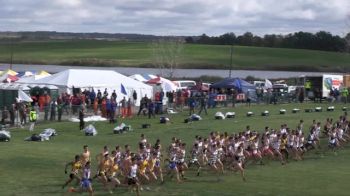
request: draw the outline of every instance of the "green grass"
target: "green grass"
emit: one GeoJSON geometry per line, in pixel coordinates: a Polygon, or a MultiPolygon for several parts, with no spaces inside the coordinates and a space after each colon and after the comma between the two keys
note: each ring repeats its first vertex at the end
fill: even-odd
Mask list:
{"type": "MultiPolygon", "coordinates": [[[[71,41],[53,41],[31,42],[17,42],[12,47],[14,54],[13,58],[15,63],[50,64],[78,65],[95,66],[121,66],[152,67],[154,64],[152,54],[151,44],[147,42],[106,41],[88,40],[73,40],[71,41]]],[[[234,46],[233,69],[279,70],[302,71],[349,71],[350,56],[346,53],[342,53],[295,49],[266,48],[258,47],[254,47],[234,46]]],[[[181,60],[180,59],[181,68],[199,68],[228,69],[230,62],[230,46],[185,44],[181,60]]],[[[9,44],[0,43],[0,62],[9,63],[11,48],[9,44]]]]}
{"type": "MultiPolygon", "coordinates": [[[[83,144],[89,145],[93,157],[102,150],[103,145],[108,145],[111,150],[116,145],[132,144],[132,149],[136,149],[140,134],[144,133],[150,142],[154,142],[157,138],[161,139],[163,146],[167,146],[172,136],[180,138],[191,146],[195,135],[207,136],[210,131],[226,131],[230,133],[244,130],[246,125],[250,125],[252,129],[262,131],[266,125],[278,129],[281,123],[287,123],[289,127],[295,128],[300,119],[305,120],[305,127],[309,127],[313,119],[323,122],[328,116],[336,119],[343,113],[340,108],[344,105],[335,104],[336,111],[332,112],[310,113],[303,113],[304,108],[314,108],[320,104],[286,104],[288,105],[267,106],[263,105],[248,107],[210,109],[208,116],[203,116],[205,120],[184,125],[183,120],[186,116],[187,112],[170,116],[172,123],[166,125],[160,124],[158,118],[149,120],[144,117],[125,120],[125,123],[132,125],[134,131],[125,134],[117,135],[112,134],[113,125],[102,122],[96,123],[96,127],[99,132],[96,137],[86,137],[78,129],[78,124],[69,122],[56,123],[43,123],[36,126],[36,133],[49,127],[56,129],[59,135],[51,140],[43,142],[24,142],[24,138],[31,134],[25,129],[12,129],[12,141],[0,144],[1,159],[0,164],[0,195],[61,195],[65,193],[60,187],[68,176],[64,174],[64,164],[72,159],[75,154],[81,153],[83,144]],[[233,119],[219,120],[213,120],[213,114],[217,111],[235,111],[237,116],[233,119]],[[259,114],[267,108],[270,112],[270,116],[264,118],[259,114]],[[141,129],[142,123],[151,123],[151,129],[141,129]],[[302,112],[295,114],[290,112],[295,107],[300,108],[302,112]],[[247,111],[256,112],[254,117],[245,117],[247,111]],[[281,108],[287,109],[287,114],[283,115],[278,114],[281,108]]],[[[349,195],[347,188],[350,159],[350,149],[349,144],[335,154],[331,152],[324,153],[320,151],[308,152],[304,160],[297,162],[292,161],[284,167],[278,161],[271,161],[263,166],[257,166],[249,165],[246,171],[247,182],[243,182],[238,174],[228,171],[223,176],[223,182],[219,183],[215,182],[216,177],[205,169],[200,177],[196,177],[193,170],[187,171],[188,180],[184,183],[178,184],[173,180],[161,185],[154,183],[150,185],[152,191],[143,191],[142,195],[259,195],[349,195]]],[[[94,180],[93,185],[96,191],[96,195],[107,195],[100,183],[94,180]]],[[[115,189],[117,195],[130,195],[126,188],[115,189]]],[[[326,149],[326,143],[325,139],[322,146],[326,149]]],[[[329,104],[322,104],[324,110],[329,104]]],[[[97,163],[93,161],[94,169],[97,163]]]]}

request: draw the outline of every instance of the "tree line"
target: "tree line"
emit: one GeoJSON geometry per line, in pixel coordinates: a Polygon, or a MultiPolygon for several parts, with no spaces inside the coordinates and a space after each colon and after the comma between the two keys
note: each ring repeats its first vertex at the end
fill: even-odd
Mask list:
{"type": "Polygon", "coordinates": [[[237,36],[233,33],[226,33],[222,35],[218,36],[209,36],[203,33],[201,36],[189,37],[185,38],[186,43],[204,44],[219,45],[232,45],[251,46],[264,47],[283,48],[306,49],[328,51],[343,52],[347,52],[349,48],[350,34],[349,32],[345,37],[341,37],[337,35],[333,35],[330,33],[325,31],[321,31],[314,33],[305,32],[299,31],[301,32],[297,32],[285,35],[272,34],[268,34],[261,37],[250,32],[247,32],[242,35],[237,36]]]}

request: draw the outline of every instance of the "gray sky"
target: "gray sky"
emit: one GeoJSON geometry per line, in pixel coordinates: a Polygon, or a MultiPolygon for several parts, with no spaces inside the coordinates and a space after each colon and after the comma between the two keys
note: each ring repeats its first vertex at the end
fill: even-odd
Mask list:
{"type": "Polygon", "coordinates": [[[259,35],[268,33],[283,34],[298,31],[316,32],[320,30],[325,30],[342,36],[350,31],[350,0],[0,0],[0,31],[43,31],[88,32],[129,33],[164,35],[199,35],[203,33],[210,35],[220,35],[227,32],[232,32],[239,34],[249,31],[259,35]]]}

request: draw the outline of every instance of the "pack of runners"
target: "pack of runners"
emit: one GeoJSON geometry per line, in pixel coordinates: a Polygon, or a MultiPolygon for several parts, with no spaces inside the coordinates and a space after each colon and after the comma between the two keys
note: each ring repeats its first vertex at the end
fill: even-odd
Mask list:
{"type": "Polygon", "coordinates": [[[324,152],[329,150],[334,151],[349,141],[350,141],[350,135],[349,122],[346,114],[341,116],[335,122],[333,119],[327,118],[322,128],[321,123],[314,120],[309,128],[305,128],[303,120],[300,121],[296,129],[292,129],[283,123],[278,130],[267,127],[262,132],[252,131],[248,125],[245,131],[230,134],[226,132],[222,133],[216,132],[210,132],[209,137],[196,136],[192,145],[188,145],[175,137],[172,138],[169,146],[163,147],[159,139],[152,145],[146,138],[144,134],[141,134],[137,152],[132,152],[128,144],[123,147],[117,146],[110,152],[107,146],[95,157],[97,164],[97,170],[95,175],[91,177],[91,154],[87,146],[85,146],[82,154],[76,155],[73,161],[66,164],[65,170],[66,174],[68,166],[71,166],[71,171],[68,179],[63,186],[63,189],[75,179],[81,184],[79,189],[70,188],[69,191],[74,192],[88,191],[93,196],[92,180],[95,180],[102,183],[105,190],[111,193],[115,188],[122,187],[130,187],[138,196],[142,188],[149,189],[148,184],[156,182],[164,183],[164,178],[171,180],[175,176],[177,182],[180,183],[186,180],[185,171],[195,169],[197,177],[200,175],[202,170],[213,171],[219,182],[221,174],[227,171],[239,171],[243,181],[247,180],[244,171],[249,164],[259,164],[263,165],[266,161],[276,160],[280,161],[283,166],[291,160],[299,161],[303,160],[305,153],[313,149],[317,149],[321,150],[320,139],[322,136],[328,138],[328,148],[323,150],[324,152]],[[187,152],[187,146],[190,146],[190,151],[187,152]]]}

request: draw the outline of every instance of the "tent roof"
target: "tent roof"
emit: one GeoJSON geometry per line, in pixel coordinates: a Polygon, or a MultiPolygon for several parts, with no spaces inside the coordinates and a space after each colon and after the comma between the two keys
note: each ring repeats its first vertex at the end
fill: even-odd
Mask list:
{"type": "Polygon", "coordinates": [[[157,78],[157,77],[156,75],[148,74],[136,74],[129,76],[129,77],[141,82],[146,82],[152,79],[157,78]]]}
{"type": "Polygon", "coordinates": [[[51,74],[43,70],[42,70],[37,73],[36,74],[36,75],[43,76],[50,76],[51,74]]]}
{"type": "Polygon", "coordinates": [[[41,84],[48,84],[65,87],[72,88],[73,86],[78,88],[95,87],[103,87],[120,86],[122,83],[126,87],[141,88],[148,89],[152,88],[152,87],[143,83],[130,78],[114,71],[104,70],[99,70],[77,69],[69,69],[38,80],[34,83],[41,84]]]}
{"type": "Polygon", "coordinates": [[[7,72],[6,74],[4,74],[0,77],[0,81],[3,82],[8,82],[8,83],[16,81],[19,79],[17,76],[8,74],[7,72]]]}
{"type": "Polygon", "coordinates": [[[6,74],[14,76],[18,74],[18,73],[10,69],[6,69],[8,70],[2,71],[1,76],[5,75],[6,74]]]}
{"type": "Polygon", "coordinates": [[[241,90],[243,88],[255,88],[255,86],[254,85],[247,82],[239,78],[226,78],[221,81],[215,83],[210,86],[213,88],[235,88],[241,90]]]}
{"type": "Polygon", "coordinates": [[[0,89],[11,90],[30,90],[30,89],[27,85],[15,83],[0,83],[0,89]]]}
{"type": "Polygon", "coordinates": [[[25,83],[30,84],[37,83],[37,80],[50,76],[51,75],[34,75],[26,77],[22,77],[17,81],[15,82],[19,83],[25,83]]]}
{"type": "Polygon", "coordinates": [[[148,84],[161,84],[162,82],[160,77],[156,77],[156,78],[151,79],[146,82],[148,84]]]}
{"type": "Polygon", "coordinates": [[[167,92],[172,91],[176,91],[178,88],[173,82],[165,78],[161,77],[158,76],[158,77],[151,79],[146,82],[148,84],[161,84],[161,85],[163,89],[163,91],[167,92]]]}

